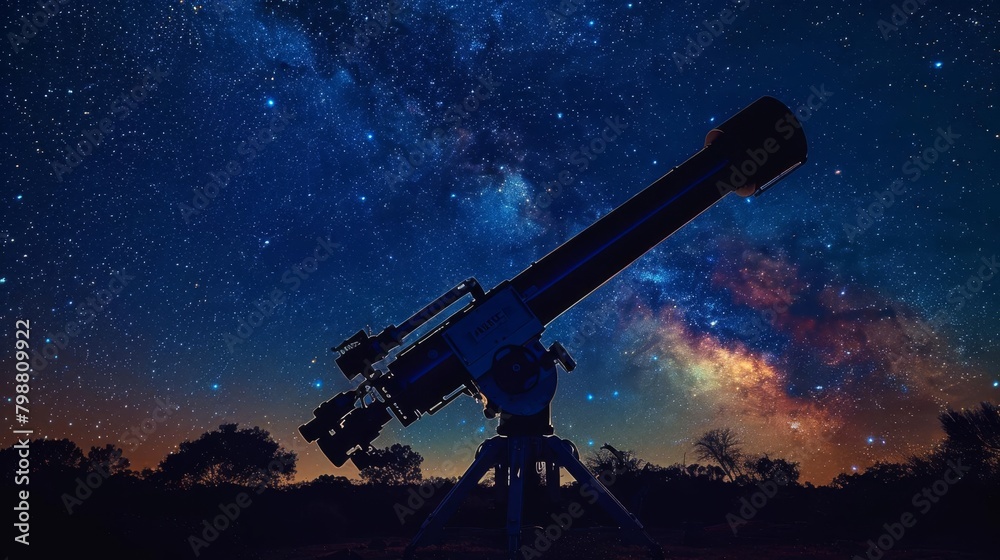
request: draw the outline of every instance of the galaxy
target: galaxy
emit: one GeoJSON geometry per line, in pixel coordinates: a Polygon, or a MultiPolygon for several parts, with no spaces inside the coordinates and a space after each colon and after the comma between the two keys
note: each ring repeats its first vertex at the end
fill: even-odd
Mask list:
{"type": "MultiPolygon", "coordinates": [[[[467,277],[489,287],[510,278],[695,153],[711,128],[764,94],[775,96],[791,108],[809,139],[809,163],[759,197],[728,196],[549,325],[543,341],[563,341],[580,365],[560,378],[552,414],[557,433],[589,452],[607,442],[660,465],[693,462],[693,442],[710,428],[732,427],[750,452],[798,461],[805,481],[826,485],[836,475],[930,451],[943,437],[937,414],[1000,398],[1000,297],[997,162],[999,152],[997,7],[987,2],[927,2],[907,14],[890,1],[823,4],[734,0],[676,2],[171,0],[144,2],[53,0],[48,7],[16,1],[3,14],[3,97],[0,297],[9,341],[17,319],[32,323],[32,421],[36,437],[71,439],[82,447],[120,445],[134,468],[154,467],[180,444],[226,423],[262,427],[299,456],[297,481],[329,473],[357,477],[353,465],[337,468],[296,433],[318,404],[353,386],[335,367],[329,349],[360,329],[395,325],[467,277]]],[[[464,398],[406,428],[391,422],[375,445],[408,444],[425,457],[424,475],[457,476],[472,459],[470,445],[495,433],[476,401],[464,398]]],[[[13,381],[3,389],[4,421],[14,426],[13,381]]]]}

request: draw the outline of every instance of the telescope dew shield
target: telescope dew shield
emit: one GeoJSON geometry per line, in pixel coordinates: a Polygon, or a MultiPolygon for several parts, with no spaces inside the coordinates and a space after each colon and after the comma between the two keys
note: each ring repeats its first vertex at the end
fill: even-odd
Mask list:
{"type": "Polygon", "coordinates": [[[705,146],[713,145],[719,148],[731,164],[725,169],[726,181],[716,184],[716,189],[722,191],[731,190],[745,196],[761,194],[804,163],[807,158],[807,143],[801,124],[790,109],[777,99],[765,95],[709,132],[706,137],[705,146]]]}
{"type": "Polygon", "coordinates": [[[747,195],[762,192],[805,162],[807,150],[806,140],[800,125],[788,107],[773,97],[762,97],[708,133],[704,148],[617,208],[563,244],[510,280],[540,321],[546,325],[598,288],[666,238],[731,192],[747,195]]]}

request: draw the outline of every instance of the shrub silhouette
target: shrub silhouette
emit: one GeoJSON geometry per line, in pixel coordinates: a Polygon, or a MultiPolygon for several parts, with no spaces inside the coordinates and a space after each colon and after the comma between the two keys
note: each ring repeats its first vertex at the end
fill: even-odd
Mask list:
{"type": "Polygon", "coordinates": [[[187,488],[195,485],[216,486],[227,484],[274,487],[289,480],[294,475],[297,458],[295,452],[288,452],[273,439],[268,432],[257,427],[238,429],[236,423],[220,425],[219,430],[205,433],[196,440],[182,442],[178,452],[168,455],[159,465],[160,476],[165,484],[187,488]]]}
{"type": "Polygon", "coordinates": [[[112,475],[129,473],[130,461],[123,456],[123,450],[111,444],[107,444],[103,447],[92,447],[87,455],[86,464],[87,468],[93,468],[98,465],[108,473],[112,475]]]}
{"type": "Polygon", "coordinates": [[[359,474],[362,480],[369,484],[388,486],[398,486],[418,483],[422,480],[421,465],[423,461],[423,457],[408,445],[393,444],[389,447],[381,449],[375,449],[369,452],[370,462],[369,466],[360,470],[359,474]]]}
{"type": "Polygon", "coordinates": [[[943,428],[947,436],[942,447],[945,455],[960,457],[972,467],[971,475],[983,479],[1000,477],[1000,408],[988,402],[982,402],[979,407],[968,410],[956,411],[950,409],[939,416],[943,428]]]}

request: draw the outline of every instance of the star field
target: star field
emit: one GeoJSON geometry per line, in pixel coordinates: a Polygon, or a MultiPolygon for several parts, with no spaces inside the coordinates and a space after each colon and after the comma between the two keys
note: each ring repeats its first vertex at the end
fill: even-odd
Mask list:
{"type": "MultiPolygon", "coordinates": [[[[511,277],[694,153],[713,126],[762,95],[774,95],[798,112],[811,147],[808,164],[760,198],[726,198],[551,325],[544,339],[564,341],[581,365],[561,379],[552,414],[558,433],[586,449],[608,442],[659,464],[690,460],[692,441],[712,427],[733,426],[751,450],[801,461],[804,479],[824,484],[837,474],[922,452],[941,438],[936,413],[1000,397],[1000,276],[988,278],[990,258],[1000,252],[996,161],[999,154],[997,8],[987,2],[929,2],[898,24],[890,2],[574,2],[310,2],[287,0],[158,0],[143,3],[70,1],[27,38],[20,17],[38,11],[37,4],[17,2],[3,14],[1,169],[0,292],[8,333],[17,319],[31,320],[33,349],[58,348],[32,376],[33,422],[38,436],[73,439],[81,447],[121,441],[167,399],[178,408],[125,451],[135,467],[153,466],[180,443],[226,422],[261,426],[300,455],[299,479],[336,471],[318,450],[302,444],[295,432],[320,402],[349,387],[327,350],[361,327],[397,323],[463,279],[474,275],[487,288],[511,277]],[[602,153],[586,157],[579,151],[604,129],[608,118],[627,125],[602,153]],[[705,25],[729,8],[733,13],[716,36],[705,25]],[[574,183],[555,192],[550,184],[569,169],[574,183]]],[[[468,448],[494,431],[473,399],[462,399],[405,430],[393,422],[375,444],[408,443],[425,457],[424,474],[457,475],[472,456],[468,448]]]]}

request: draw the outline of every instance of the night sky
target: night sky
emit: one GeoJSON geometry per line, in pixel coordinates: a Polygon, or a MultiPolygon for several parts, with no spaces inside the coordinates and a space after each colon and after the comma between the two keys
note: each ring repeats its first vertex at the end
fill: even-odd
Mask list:
{"type": "MultiPolygon", "coordinates": [[[[300,455],[299,480],[327,473],[355,476],[353,465],[337,469],[295,433],[317,404],[352,386],[334,366],[329,348],[366,325],[376,330],[400,321],[463,279],[474,275],[486,288],[511,277],[694,153],[711,127],[763,95],[773,95],[799,111],[811,147],[808,164],[758,199],[728,197],[549,326],[544,341],[563,340],[581,365],[561,378],[553,413],[556,431],[587,451],[608,442],[661,465],[694,460],[692,441],[709,428],[734,427],[750,451],[801,461],[804,479],[824,484],[837,474],[926,451],[943,436],[935,416],[942,410],[1000,398],[1000,274],[993,278],[1000,249],[998,171],[1000,124],[996,102],[1000,47],[995,3],[929,1],[905,18],[887,1],[809,2],[521,2],[149,1],[68,0],[34,32],[21,21],[42,8],[20,0],[3,14],[0,153],[2,196],[0,288],[5,341],[4,421],[13,427],[13,321],[30,319],[33,348],[43,355],[46,338],[63,344],[34,365],[30,426],[38,437],[69,438],[82,447],[115,442],[137,468],[154,466],[180,442],[229,422],[261,426],[300,455]],[[582,166],[579,151],[616,118],[626,126],[618,138],[582,166]],[[571,170],[575,181],[552,198],[539,197],[562,170],[571,170]],[[308,274],[300,266],[323,241],[333,253],[308,274]],[[259,306],[269,313],[251,332],[241,325],[259,306]]],[[[458,476],[472,457],[469,445],[494,433],[475,400],[464,398],[404,430],[394,421],[375,444],[408,443],[425,457],[424,475],[458,476]]]]}

